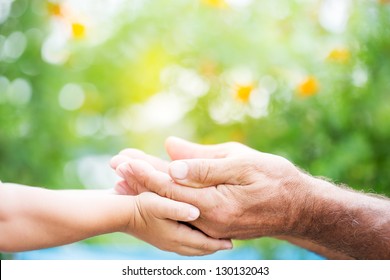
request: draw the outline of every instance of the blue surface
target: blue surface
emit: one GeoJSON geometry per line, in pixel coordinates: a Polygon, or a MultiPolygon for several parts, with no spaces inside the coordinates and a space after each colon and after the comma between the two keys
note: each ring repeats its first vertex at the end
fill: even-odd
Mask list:
{"type": "MultiPolygon", "coordinates": [[[[245,246],[236,248],[232,250],[220,251],[211,255],[199,257],[187,257],[172,253],[159,250],[149,245],[136,246],[100,245],[89,245],[81,243],[78,243],[64,246],[25,252],[14,254],[14,259],[27,260],[67,260],[71,259],[84,260],[101,260],[103,259],[122,260],[186,260],[190,259],[193,260],[197,259],[204,260],[253,260],[264,259],[263,254],[258,250],[252,247],[245,246]]],[[[324,259],[313,253],[289,244],[284,244],[273,249],[273,253],[276,259],[283,260],[307,259],[314,260],[324,259]]]]}

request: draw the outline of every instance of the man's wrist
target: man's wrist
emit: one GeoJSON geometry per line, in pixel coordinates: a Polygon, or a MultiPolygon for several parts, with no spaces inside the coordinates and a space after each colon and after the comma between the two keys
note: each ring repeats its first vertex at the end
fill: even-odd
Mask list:
{"type": "Polygon", "coordinates": [[[337,186],[327,181],[304,174],[303,179],[303,199],[300,203],[300,214],[294,230],[293,236],[306,240],[325,247],[330,250],[343,254],[347,257],[354,257],[349,250],[349,246],[343,248],[340,244],[344,242],[349,242],[350,235],[353,230],[355,218],[359,215],[353,205],[356,193],[352,191],[337,186]]]}
{"type": "Polygon", "coordinates": [[[336,196],[340,188],[328,182],[311,176],[303,172],[299,172],[299,179],[295,190],[294,199],[292,202],[292,217],[290,223],[289,233],[293,236],[306,239],[311,239],[311,234],[322,226],[319,222],[319,220],[326,219],[326,216],[329,211],[337,211],[331,207],[337,207],[337,203],[332,202],[331,196],[336,196]]]}

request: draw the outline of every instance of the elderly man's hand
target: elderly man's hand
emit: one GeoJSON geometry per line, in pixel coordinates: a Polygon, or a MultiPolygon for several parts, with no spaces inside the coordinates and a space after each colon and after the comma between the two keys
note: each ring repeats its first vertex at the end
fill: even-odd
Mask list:
{"type": "Polygon", "coordinates": [[[148,190],[178,201],[182,201],[194,205],[200,209],[201,217],[191,224],[213,237],[218,238],[235,238],[244,239],[262,236],[293,235],[296,229],[301,210],[299,202],[305,199],[300,190],[304,176],[293,164],[281,157],[256,151],[238,143],[228,143],[216,145],[205,146],[188,142],[177,138],[168,138],[166,145],[168,153],[174,161],[170,164],[135,150],[127,150],[112,160],[112,165],[125,180],[118,185],[117,189],[119,193],[134,194],[148,190]]]}
{"type": "Polygon", "coordinates": [[[125,180],[118,185],[117,191],[124,194],[134,194],[145,191],[152,191],[167,197],[194,205],[200,210],[201,217],[190,223],[210,236],[217,238],[233,238],[244,239],[265,236],[271,236],[284,239],[330,258],[390,259],[390,199],[365,194],[341,187],[324,180],[316,178],[302,172],[286,159],[274,155],[258,152],[238,143],[230,143],[207,146],[195,144],[175,138],[170,138],[167,142],[167,150],[173,162],[169,163],[135,150],[127,150],[121,155],[113,158],[112,165],[125,180]]]}

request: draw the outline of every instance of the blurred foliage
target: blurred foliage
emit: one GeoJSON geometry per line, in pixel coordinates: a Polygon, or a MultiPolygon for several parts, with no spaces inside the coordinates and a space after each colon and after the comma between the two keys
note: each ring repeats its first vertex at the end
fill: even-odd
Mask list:
{"type": "Polygon", "coordinates": [[[124,147],[135,147],[164,158],[163,141],[169,135],[176,135],[201,143],[239,141],[259,150],[282,155],[314,175],[323,176],[358,189],[390,195],[390,124],[390,6],[387,0],[346,0],[234,1],[186,0],[170,2],[141,0],[81,1],[72,0],[54,1],[0,0],[0,154],[1,162],[0,175],[2,180],[57,188],[107,186],[114,178],[103,180],[103,174],[111,174],[106,160],[124,147]],[[93,164],[100,161],[103,166],[93,164]]]}

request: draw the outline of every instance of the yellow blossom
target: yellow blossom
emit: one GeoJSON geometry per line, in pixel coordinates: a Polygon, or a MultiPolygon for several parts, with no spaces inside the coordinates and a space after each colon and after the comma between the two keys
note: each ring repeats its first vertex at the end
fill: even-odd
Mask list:
{"type": "Polygon", "coordinates": [[[309,76],[303,80],[298,86],[298,92],[300,96],[306,97],[315,95],[319,90],[319,84],[316,78],[312,76],[309,76]]]}
{"type": "Polygon", "coordinates": [[[73,38],[80,39],[84,38],[86,34],[86,28],[83,24],[79,23],[72,23],[71,28],[72,26],[72,34],[73,38]]]}
{"type": "Polygon", "coordinates": [[[236,84],[234,88],[234,97],[241,102],[246,103],[248,103],[252,92],[254,89],[254,85],[252,84],[236,84]]]}
{"type": "Polygon", "coordinates": [[[227,2],[226,4],[225,0],[202,0],[203,3],[210,6],[217,8],[226,8],[227,6],[227,2]]]}
{"type": "Polygon", "coordinates": [[[62,10],[60,4],[56,3],[54,3],[48,2],[47,7],[49,14],[55,16],[61,16],[62,14],[62,10]]]}
{"type": "Polygon", "coordinates": [[[327,58],[328,60],[336,62],[344,63],[348,62],[348,61],[350,57],[350,53],[348,49],[342,48],[335,48],[337,49],[333,49],[329,54],[327,58]]]}

